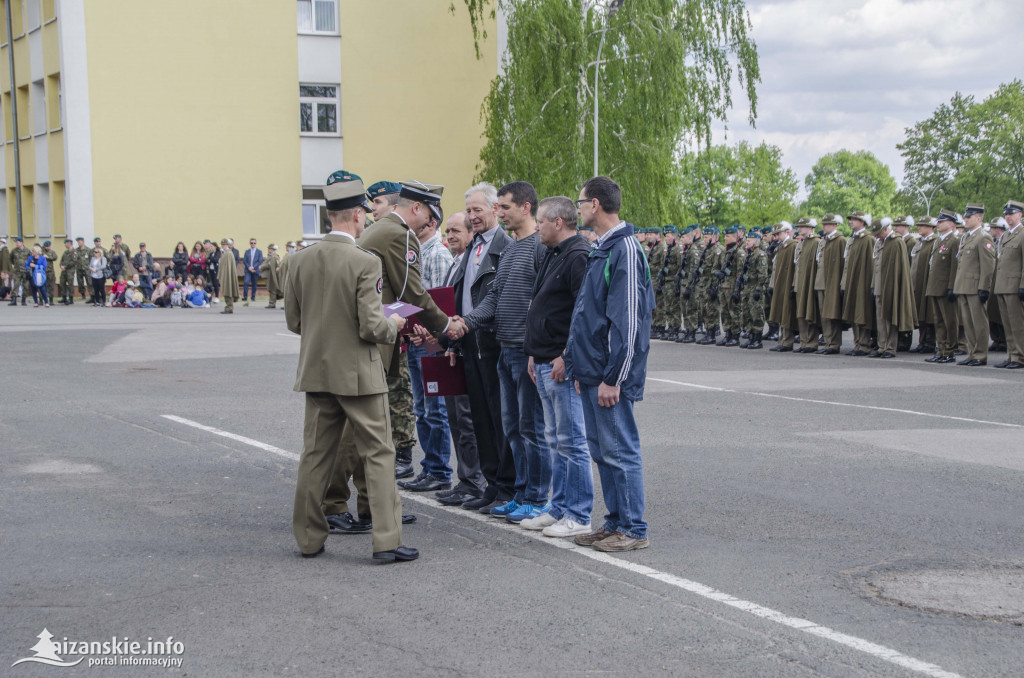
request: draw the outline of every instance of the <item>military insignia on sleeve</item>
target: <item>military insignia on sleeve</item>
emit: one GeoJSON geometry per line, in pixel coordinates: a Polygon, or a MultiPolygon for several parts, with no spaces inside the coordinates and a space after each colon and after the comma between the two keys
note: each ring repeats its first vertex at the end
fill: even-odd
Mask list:
{"type": "Polygon", "coordinates": [[[415,251],[410,250],[407,253],[405,258],[409,264],[415,264],[417,260],[417,255],[415,251]]]}
{"type": "Polygon", "coordinates": [[[986,243],[986,249],[992,249],[992,243],[986,243]]]}
{"type": "Polygon", "coordinates": [[[378,294],[382,294],[383,282],[382,276],[381,278],[379,278],[376,284],[376,290],[378,294]]]}

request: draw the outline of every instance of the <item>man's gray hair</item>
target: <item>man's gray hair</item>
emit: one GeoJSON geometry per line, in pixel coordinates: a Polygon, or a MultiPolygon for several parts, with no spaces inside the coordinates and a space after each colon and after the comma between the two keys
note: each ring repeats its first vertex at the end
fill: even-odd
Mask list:
{"type": "Polygon", "coordinates": [[[539,203],[538,211],[543,210],[544,217],[552,221],[561,217],[567,229],[574,230],[577,228],[577,211],[574,201],[565,196],[555,196],[542,199],[539,203]]]}
{"type": "Polygon", "coordinates": [[[464,195],[464,198],[467,199],[475,193],[482,193],[488,204],[492,205],[498,201],[498,196],[496,187],[492,184],[487,182],[481,182],[469,188],[464,195]]]}

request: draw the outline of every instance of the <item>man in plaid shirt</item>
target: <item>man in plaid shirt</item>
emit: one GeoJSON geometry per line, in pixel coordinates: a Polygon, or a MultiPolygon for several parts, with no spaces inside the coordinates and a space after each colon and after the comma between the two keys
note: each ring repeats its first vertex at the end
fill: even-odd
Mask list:
{"type": "MultiPolygon", "coordinates": [[[[452,470],[449,464],[451,445],[451,438],[444,398],[425,394],[421,375],[420,360],[427,354],[424,348],[410,344],[408,348],[409,367],[419,443],[424,452],[421,473],[414,479],[397,483],[405,489],[418,492],[450,489],[452,470]]],[[[452,255],[442,243],[439,227],[443,220],[443,214],[439,206],[431,206],[433,218],[416,232],[420,245],[419,261],[423,286],[427,290],[444,285],[446,275],[453,261],[452,255]]]]}

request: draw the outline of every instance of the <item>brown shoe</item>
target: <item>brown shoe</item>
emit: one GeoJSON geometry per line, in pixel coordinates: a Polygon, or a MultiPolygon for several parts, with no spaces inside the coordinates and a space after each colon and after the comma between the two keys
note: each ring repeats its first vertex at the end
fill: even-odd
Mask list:
{"type": "Polygon", "coordinates": [[[586,535],[579,535],[574,538],[574,542],[578,545],[585,546],[592,546],[597,542],[612,536],[616,533],[606,530],[603,526],[599,529],[586,535]]]}
{"type": "Polygon", "coordinates": [[[649,540],[646,538],[636,539],[632,538],[625,534],[616,532],[605,539],[593,543],[593,548],[598,551],[609,552],[616,552],[636,550],[649,547],[649,540]]]}

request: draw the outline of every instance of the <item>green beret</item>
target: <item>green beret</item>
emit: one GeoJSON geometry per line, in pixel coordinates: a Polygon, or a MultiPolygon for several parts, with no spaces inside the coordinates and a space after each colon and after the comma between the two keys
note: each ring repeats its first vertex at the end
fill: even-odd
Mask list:
{"type": "Polygon", "coordinates": [[[657,226],[653,226],[649,228],[649,233],[659,234],[659,235],[663,233],[662,228],[657,226]]]}
{"type": "Polygon", "coordinates": [[[42,243],[44,247],[50,247],[51,245],[51,241],[49,240],[47,240],[42,243]]]}
{"type": "Polygon", "coordinates": [[[73,240],[69,238],[68,238],[64,240],[64,243],[73,243],[73,240]]]}
{"type": "Polygon", "coordinates": [[[101,238],[97,237],[94,238],[94,243],[100,242],[101,240],[101,238]]]}
{"type": "Polygon", "coordinates": [[[85,238],[80,236],[76,238],[76,241],[80,241],[84,242],[85,238]]]}
{"type": "Polygon", "coordinates": [[[739,229],[738,225],[732,225],[723,229],[722,234],[731,234],[738,233],[739,229]]]}
{"type": "Polygon", "coordinates": [[[373,198],[385,195],[393,194],[401,192],[401,186],[398,182],[384,181],[378,181],[370,186],[367,190],[366,193],[368,197],[373,198]]]}
{"type": "Polygon", "coordinates": [[[763,235],[767,235],[771,233],[773,229],[772,228],[771,226],[763,226],[760,230],[763,235]]]}
{"type": "Polygon", "coordinates": [[[344,170],[334,171],[327,179],[326,185],[331,185],[338,182],[362,181],[359,176],[344,170]]]}
{"type": "Polygon", "coordinates": [[[667,234],[669,233],[676,234],[678,233],[678,229],[674,224],[670,224],[663,227],[663,232],[667,234]]]}
{"type": "Polygon", "coordinates": [[[705,235],[719,235],[719,231],[718,227],[713,225],[709,225],[704,227],[702,233],[705,235]]]}
{"type": "Polygon", "coordinates": [[[16,242],[23,242],[23,241],[22,237],[18,236],[16,236],[12,239],[16,242]]]}
{"type": "Polygon", "coordinates": [[[762,233],[756,228],[752,228],[747,234],[746,238],[751,238],[762,239],[762,233]]]}

